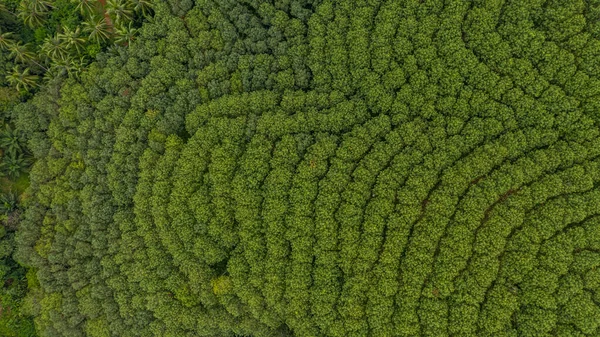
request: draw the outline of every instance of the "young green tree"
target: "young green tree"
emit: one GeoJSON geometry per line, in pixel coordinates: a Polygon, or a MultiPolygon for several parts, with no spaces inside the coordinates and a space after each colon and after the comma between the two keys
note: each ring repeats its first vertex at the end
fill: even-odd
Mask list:
{"type": "Polygon", "coordinates": [[[4,152],[9,154],[14,155],[22,151],[21,140],[22,142],[23,137],[21,133],[12,127],[8,124],[6,124],[4,129],[0,133],[0,146],[4,151],[4,152]]]}
{"type": "Polygon", "coordinates": [[[24,157],[22,153],[11,153],[6,156],[4,156],[0,165],[0,170],[11,179],[15,179],[19,177],[21,173],[25,172],[29,167],[30,163],[29,159],[24,157]]]}
{"type": "Polygon", "coordinates": [[[12,192],[7,192],[9,193],[2,193],[0,196],[0,213],[4,215],[7,215],[17,209],[18,205],[18,197],[16,193],[12,192]]]}

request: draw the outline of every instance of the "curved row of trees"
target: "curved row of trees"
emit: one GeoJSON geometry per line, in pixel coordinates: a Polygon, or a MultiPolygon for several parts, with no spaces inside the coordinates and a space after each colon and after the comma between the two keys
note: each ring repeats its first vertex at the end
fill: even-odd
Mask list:
{"type": "MultiPolygon", "coordinates": [[[[600,41],[595,21],[600,4],[588,1],[407,1],[279,0],[270,2],[229,0],[169,1],[154,3],[154,20],[144,23],[129,48],[101,54],[78,78],[66,79],[59,88],[47,86],[29,102],[15,107],[16,126],[25,132],[36,162],[31,171],[31,197],[16,239],[18,261],[31,268],[29,301],[40,336],[105,337],[162,336],[594,336],[600,334],[600,189],[599,67],[600,41]]],[[[120,8],[120,18],[126,19],[128,11],[120,8]]]]}
{"type": "Polygon", "coordinates": [[[1,126],[0,135],[0,303],[2,310],[0,317],[0,335],[10,337],[31,337],[36,336],[33,320],[26,310],[27,304],[22,301],[28,291],[26,275],[26,269],[19,265],[12,257],[15,250],[15,234],[24,209],[27,204],[28,195],[25,191],[28,184],[28,172],[32,163],[32,156],[27,150],[22,133],[5,121],[1,126]]]}
{"type": "MultiPolygon", "coordinates": [[[[12,256],[15,250],[15,232],[31,197],[25,190],[29,182],[29,170],[33,161],[29,150],[23,141],[22,132],[37,126],[42,115],[32,115],[33,119],[27,122],[25,127],[19,126],[14,127],[15,108],[19,103],[32,98],[40,86],[57,90],[65,77],[78,77],[89,65],[101,50],[120,48],[129,44],[137,35],[137,30],[143,20],[151,18],[152,4],[146,1],[111,1],[107,3],[95,1],[44,0],[2,1],[0,3],[0,116],[2,120],[0,135],[0,329],[0,335],[8,337],[32,337],[37,335],[31,315],[36,309],[37,302],[32,295],[29,300],[25,300],[26,293],[34,294],[40,286],[35,277],[36,269],[32,268],[28,271],[17,263],[12,256]]],[[[55,101],[45,101],[45,108],[53,110],[55,101]]],[[[34,146],[31,152],[37,153],[34,146]]]]}

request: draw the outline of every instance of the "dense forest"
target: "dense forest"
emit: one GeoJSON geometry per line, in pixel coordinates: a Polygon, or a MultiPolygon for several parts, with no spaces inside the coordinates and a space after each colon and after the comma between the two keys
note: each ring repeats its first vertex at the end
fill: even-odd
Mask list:
{"type": "Polygon", "coordinates": [[[600,336],[600,0],[0,0],[0,232],[0,335],[10,337],[213,337],[506,336],[600,336]]]}

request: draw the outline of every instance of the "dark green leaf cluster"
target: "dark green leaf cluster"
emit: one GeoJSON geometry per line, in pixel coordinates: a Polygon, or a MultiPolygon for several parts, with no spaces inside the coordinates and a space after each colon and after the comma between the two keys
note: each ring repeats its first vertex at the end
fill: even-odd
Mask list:
{"type": "Polygon", "coordinates": [[[149,18],[152,12],[152,2],[147,0],[23,0],[17,3],[6,0],[0,0],[0,60],[4,61],[0,68],[0,85],[8,84],[24,95],[40,84],[40,78],[50,79],[67,75],[76,77],[96,56],[101,49],[120,47],[126,46],[136,38],[138,28],[144,19],[149,18]]]}
{"type": "Polygon", "coordinates": [[[28,290],[25,274],[27,270],[12,259],[15,246],[15,234],[27,197],[24,191],[27,187],[29,179],[25,172],[30,165],[31,156],[24,150],[23,135],[8,124],[3,124],[0,133],[0,243],[0,335],[8,337],[31,337],[36,336],[33,318],[27,314],[27,301],[25,296],[28,290]]]}
{"type": "Polygon", "coordinates": [[[38,304],[32,308],[41,337],[222,336],[597,336],[600,332],[600,42],[597,23],[600,3],[595,1],[325,0],[238,1],[234,0],[171,0],[155,4],[155,18],[141,27],[137,41],[112,55],[102,54],[77,80],[69,79],[56,91],[50,88],[19,108],[17,124],[26,133],[37,160],[31,171],[30,202],[17,237],[19,261],[33,268],[40,287],[30,295],[38,304]]]}

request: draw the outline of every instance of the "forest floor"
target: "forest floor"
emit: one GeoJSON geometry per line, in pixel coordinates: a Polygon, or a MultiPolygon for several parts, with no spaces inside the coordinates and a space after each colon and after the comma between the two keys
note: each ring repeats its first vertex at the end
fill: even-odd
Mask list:
{"type": "Polygon", "coordinates": [[[99,2],[101,5],[101,9],[102,13],[101,13],[104,17],[106,21],[107,26],[114,32],[114,26],[110,17],[106,11],[105,6],[106,8],[106,0],[99,0],[99,2]]]}
{"type": "Polygon", "coordinates": [[[20,195],[26,190],[29,185],[29,176],[27,173],[22,173],[15,181],[8,179],[10,178],[4,177],[0,178],[0,191],[4,193],[11,192],[15,192],[20,195]]]}

